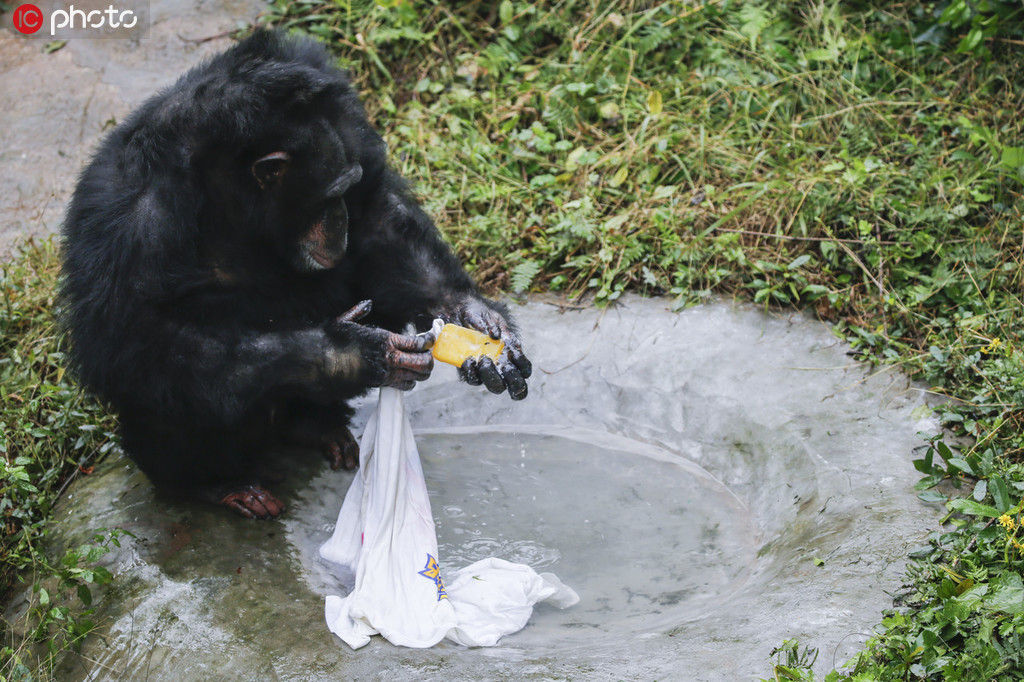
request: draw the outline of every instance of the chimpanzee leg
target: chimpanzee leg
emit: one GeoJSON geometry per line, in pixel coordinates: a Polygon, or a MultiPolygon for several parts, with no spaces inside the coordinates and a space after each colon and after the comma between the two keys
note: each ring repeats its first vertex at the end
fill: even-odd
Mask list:
{"type": "Polygon", "coordinates": [[[357,468],[359,461],[358,443],[348,426],[354,410],[343,402],[327,404],[319,404],[306,401],[296,401],[289,405],[283,417],[287,420],[281,426],[285,439],[289,442],[321,451],[330,463],[333,470],[357,468]]]}
{"type": "Polygon", "coordinates": [[[227,431],[181,427],[175,428],[159,420],[147,420],[122,414],[121,429],[123,446],[142,470],[160,490],[170,493],[212,501],[249,518],[275,518],[284,511],[284,504],[260,486],[256,473],[263,455],[251,438],[241,439],[227,431]]]}

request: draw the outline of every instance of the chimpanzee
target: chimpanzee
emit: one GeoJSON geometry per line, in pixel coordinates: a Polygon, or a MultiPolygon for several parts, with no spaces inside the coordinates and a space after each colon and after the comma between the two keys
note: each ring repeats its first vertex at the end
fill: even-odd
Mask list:
{"type": "Polygon", "coordinates": [[[387,167],[385,143],[369,123],[349,80],[317,42],[262,30],[183,76],[176,84],[150,99],[107,136],[78,181],[64,224],[62,307],[71,338],[71,360],[81,382],[117,410],[125,450],[159,488],[207,498],[250,518],[277,517],[284,506],[259,483],[261,456],[287,442],[321,446],[335,468],[357,466],[359,447],[346,426],[353,412],[346,402],[376,386],[410,388],[432,371],[430,321],[437,317],[482,331],[507,344],[500,362],[468,360],[459,370],[464,381],[522,400],[532,368],[506,308],[482,296],[398,175],[387,167]]]}

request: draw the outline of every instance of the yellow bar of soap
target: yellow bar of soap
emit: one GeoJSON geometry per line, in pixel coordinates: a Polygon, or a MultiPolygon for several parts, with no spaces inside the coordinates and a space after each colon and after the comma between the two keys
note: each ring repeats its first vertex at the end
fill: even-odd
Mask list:
{"type": "Polygon", "coordinates": [[[475,330],[451,324],[445,324],[432,348],[432,354],[438,360],[458,367],[468,358],[472,357],[477,358],[485,356],[489,357],[496,362],[504,348],[504,342],[492,339],[485,334],[475,330]]]}

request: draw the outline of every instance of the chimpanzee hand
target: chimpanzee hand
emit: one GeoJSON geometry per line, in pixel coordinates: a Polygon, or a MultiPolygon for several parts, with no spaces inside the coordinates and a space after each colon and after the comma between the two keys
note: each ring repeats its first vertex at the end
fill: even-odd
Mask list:
{"type": "Polygon", "coordinates": [[[366,369],[363,376],[367,386],[387,386],[409,391],[417,382],[429,378],[433,367],[433,356],[429,353],[437,337],[430,331],[411,336],[394,333],[383,329],[361,325],[356,322],[372,310],[372,301],[365,300],[337,318],[330,326],[329,333],[333,330],[338,336],[345,330],[356,338],[360,346],[366,369]]]}
{"type": "Polygon", "coordinates": [[[452,309],[439,315],[448,322],[475,329],[503,342],[505,347],[496,365],[489,357],[467,359],[459,369],[459,376],[470,385],[485,385],[492,393],[501,393],[507,388],[512,400],[521,400],[527,396],[528,389],[526,381],[532,373],[532,364],[522,351],[520,335],[503,313],[478,298],[468,297],[463,299],[452,309]]]}

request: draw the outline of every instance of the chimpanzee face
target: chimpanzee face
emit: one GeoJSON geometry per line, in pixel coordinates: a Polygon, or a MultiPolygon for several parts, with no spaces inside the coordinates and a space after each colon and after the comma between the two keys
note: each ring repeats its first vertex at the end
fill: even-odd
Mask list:
{"type": "Polygon", "coordinates": [[[358,162],[350,158],[339,130],[323,118],[290,127],[288,134],[274,141],[280,147],[259,155],[251,164],[251,174],[259,190],[261,219],[276,248],[295,271],[309,273],[331,269],[338,264],[346,251],[348,236],[348,212],[345,201],[345,193],[362,178],[362,169],[358,162]]]}

